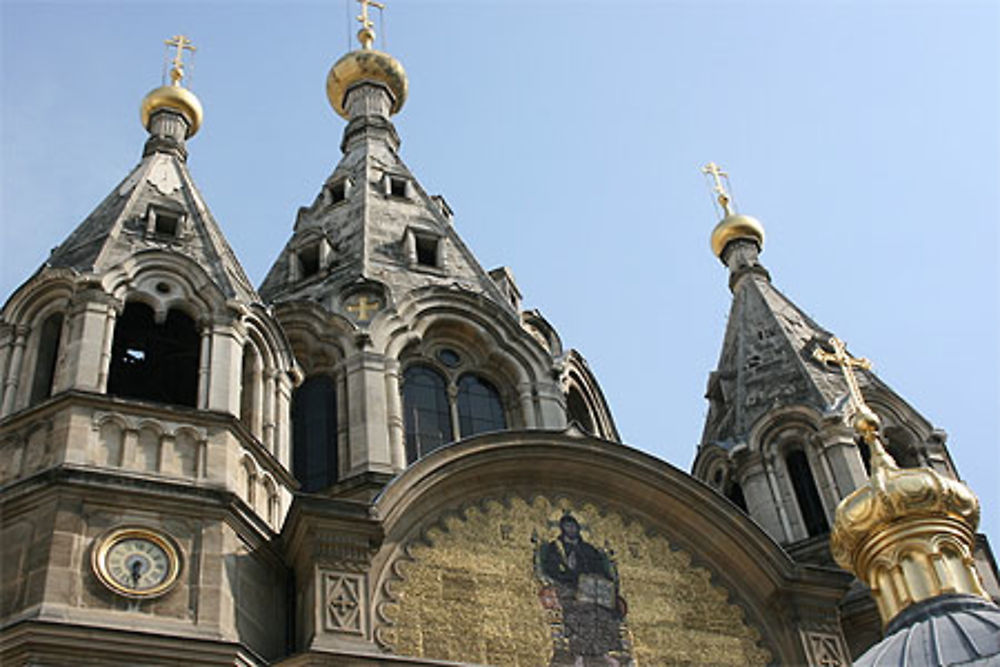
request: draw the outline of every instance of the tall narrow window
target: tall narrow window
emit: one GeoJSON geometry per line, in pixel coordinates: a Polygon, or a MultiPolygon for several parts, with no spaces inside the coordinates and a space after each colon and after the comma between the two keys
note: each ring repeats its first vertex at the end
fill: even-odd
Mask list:
{"type": "Polygon", "coordinates": [[[725,493],[725,497],[739,507],[744,513],[748,513],[747,505],[741,485],[737,482],[732,482],[725,493]]]}
{"type": "Polygon", "coordinates": [[[29,404],[35,404],[50,396],[52,392],[64,315],[57,313],[51,315],[44,320],[38,337],[36,361],[31,387],[29,404]]]}
{"type": "Polygon", "coordinates": [[[293,471],[304,491],[311,492],[325,489],[337,481],[338,471],[337,442],[336,392],[333,379],[325,374],[308,377],[294,392],[292,402],[293,458],[293,471]]]}
{"type": "Polygon", "coordinates": [[[251,344],[245,344],[243,351],[241,378],[241,396],[240,417],[242,421],[254,436],[261,438],[260,417],[259,411],[262,391],[261,372],[261,364],[259,355],[251,344]]]}
{"type": "Polygon", "coordinates": [[[786,466],[793,485],[796,498],[809,536],[815,536],[829,532],[828,524],[819,494],[805,453],[800,450],[795,450],[788,453],[785,458],[786,466]]]}
{"type": "Polygon", "coordinates": [[[576,422],[585,432],[595,434],[594,424],[585,400],[579,390],[575,387],[571,387],[567,395],[567,420],[571,422],[576,422]]]}
{"type": "Polygon", "coordinates": [[[403,397],[407,458],[411,462],[446,443],[454,439],[445,380],[438,372],[426,366],[417,365],[409,368],[404,374],[402,391],[403,397]]]}
{"type": "Polygon", "coordinates": [[[503,409],[499,394],[494,386],[486,380],[473,374],[465,374],[458,381],[457,405],[459,420],[459,430],[462,437],[468,437],[480,433],[506,429],[506,424],[503,409]]]}
{"type": "Polygon", "coordinates": [[[170,310],[163,324],[156,324],[153,310],[145,304],[130,301],[116,323],[108,381],[108,393],[112,395],[194,407],[197,401],[199,350],[199,335],[194,321],[184,313],[175,309],[170,310]]]}

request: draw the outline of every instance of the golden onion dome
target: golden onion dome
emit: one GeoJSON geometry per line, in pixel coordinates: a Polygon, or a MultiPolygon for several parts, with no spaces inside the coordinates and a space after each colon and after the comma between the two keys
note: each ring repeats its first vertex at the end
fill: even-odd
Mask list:
{"type": "Polygon", "coordinates": [[[866,571],[871,559],[881,547],[887,546],[884,539],[890,527],[900,527],[907,523],[924,523],[935,521],[974,532],[979,522],[980,508],[978,498],[965,484],[947,477],[929,468],[892,468],[882,468],[873,475],[869,483],[860,487],[842,501],[836,511],[834,528],[831,535],[831,546],[834,557],[842,567],[857,572],[866,571]]]}
{"type": "Polygon", "coordinates": [[[721,258],[722,253],[727,244],[733,240],[743,238],[755,241],[762,250],[764,241],[764,226],[756,219],[747,215],[731,213],[715,226],[711,236],[711,244],[712,250],[716,256],[721,258]]]}
{"type": "Polygon", "coordinates": [[[200,128],[203,118],[203,109],[199,100],[192,92],[178,84],[160,86],[152,91],[143,98],[140,109],[140,116],[143,127],[148,130],[150,126],[150,120],[154,112],[160,109],[167,108],[182,114],[188,123],[186,138],[192,137],[200,128]]]}
{"type": "Polygon", "coordinates": [[[408,82],[405,71],[400,63],[387,53],[368,48],[363,48],[345,54],[332,66],[328,74],[326,88],[329,101],[334,110],[343,118],[350,119],[344,105],[347,91],[353,86],[363,81],[371,81],[383,84],[391,91],[393,102],[390,114],[395,114],[402,108],[407,98],[408,82]]]}

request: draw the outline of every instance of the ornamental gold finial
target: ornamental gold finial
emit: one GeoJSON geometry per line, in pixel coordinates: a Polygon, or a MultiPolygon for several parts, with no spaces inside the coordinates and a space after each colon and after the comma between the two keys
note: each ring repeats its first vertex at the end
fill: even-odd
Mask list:
{"type": "Polygon", "coordinates": [[[713,162],[710,162],[702,168],[702,173],[711,175],[714,182],[713,192],[717,195],[717,200],[723,210],[726,217],[733,215],[732,204],[732,199],[723,181],[724,178],[728,185],[728,173],[722,170],[720,166],[713,162]]]}
{"type": "Polygon", "coordinates": [[[371,49],[375,38],[375,33],[373,27],[373,23],[369,16],[369,5],[381,10],[385,8],[385,4],[374,0],[357,0],[361,5],[361,14],[355,18],[363,25],[357,34],[359,41],[364,49],[371,49]]]}
{"type": "Polygon", "coordinates": [[[172,85],[179,86],[184,76],[184,71],[183,52],[186,50],[193,53],[197,50],[191,41],[183,35],[176,35],[164,42],[167,47],[176,47],[176,52],[171,63],[170,76],[172,85]]]}
{"type": "Polygon", "coordinates": [[[832,354],[817,346],[813,351],[813,357],[819,362],[839,367],[847,384],[851,403],[853,409],[852,424],[855,430],[870,448],[873,469],[896,468],[896,463],[885,449],[879,435],[880,421],[877,415],[866,403],[860,389],[854,369],[859,368],[870,371],[872,364],[868,359],[851,357],[846,350],[846,344],[834,335],[828,341],[833,350],[832,354]]]}

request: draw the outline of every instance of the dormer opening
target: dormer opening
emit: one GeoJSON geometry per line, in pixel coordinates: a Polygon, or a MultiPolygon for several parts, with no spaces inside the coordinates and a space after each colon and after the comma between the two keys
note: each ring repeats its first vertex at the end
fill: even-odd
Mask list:
{"type": "Polygon", "coordinates": [[[415,239],[416,255],[416,263],[422,266],[438,268],[438,249],[439,239],[429,236],[422,236],[418,235],[415,239]]]}
{"type": "Polygon", "coordinates": [[[147,233],[162,237],[176,238],[180,236],[181,228],[184,218],[183,212],[168,209],[160,206],[152,206],[151,204],[147,212],[147,233]]]}
{"type": "Polygon", "coordinates": [[[388,176],[388,194],[393,197],[402,198],[408,198],[408,186],[407,179],[397,176],[388,176]]]}
{"type": "Polygon", "coordinates": [[[346,200],[347,196],[347,184],[346,179],[335,182],[329,186],[330,200],[330,204],[337,204],[346,200]]]}
{"type": "Polygon", "coordinates": [[[300,279],[306,279],[319,273],[320,267],[320,246],[319,242],[314,242],[300,249],[297,254],[299,262],[300,273],[300,279]]]}

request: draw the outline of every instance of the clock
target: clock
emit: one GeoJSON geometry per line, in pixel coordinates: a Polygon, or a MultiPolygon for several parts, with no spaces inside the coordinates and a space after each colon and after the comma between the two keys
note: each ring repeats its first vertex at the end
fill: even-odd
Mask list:
{"type": "Polygon", "coordinates": [[[92,553],[92,566],[97,577],[103,584],[114,592],[125,597],[140,599],[152,598],[166,593],[177,580],[181,564],[178,550],[171,539],[167,536],[149,529],[138,527],[126,527],[114,530],[102,537],[96,545],[92,553]]]}

